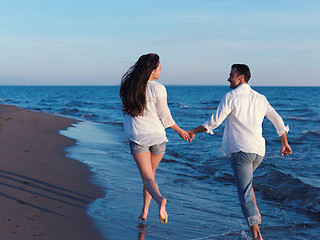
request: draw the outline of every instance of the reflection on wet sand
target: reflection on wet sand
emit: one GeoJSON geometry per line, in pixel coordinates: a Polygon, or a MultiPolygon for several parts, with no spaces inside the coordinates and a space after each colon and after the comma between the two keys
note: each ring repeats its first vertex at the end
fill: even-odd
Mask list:
{"type": "Polygon", "coordinates": [[[141,240],[144,240],[145,238],[146,229],[147,225],[143,223],[139,223],[138,225],[139,233],[139,238],[137,239],[141,240]]]}

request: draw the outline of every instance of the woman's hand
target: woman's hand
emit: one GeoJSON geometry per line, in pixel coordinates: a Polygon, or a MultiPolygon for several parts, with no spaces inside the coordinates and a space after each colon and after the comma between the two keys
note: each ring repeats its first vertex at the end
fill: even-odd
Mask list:
{"type": "Polygon", "coordinates": [[[181,139],[182,139],[188,142],[188,140],[190,137],[188,132],[182,129],[178,132],[178,133],[181,139]]]}

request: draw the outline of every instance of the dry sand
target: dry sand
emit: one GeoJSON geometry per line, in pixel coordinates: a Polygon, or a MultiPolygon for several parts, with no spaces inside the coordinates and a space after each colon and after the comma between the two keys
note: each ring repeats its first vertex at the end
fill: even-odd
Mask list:
{"type": "Polygon", "coordinates": [[[91,172],[87,166],[77,161],[65,157],[64,148],[74,144],[74,141],[58,134],[58,131],[68,128],[75,120],[47,114],[20,109],[16,106],[0,105],[0,204],[1,208],[0,223],[0,240],[44,239],[65,240],[88,240],[103,239],[87,214],[86,209],[89,203],[102,196],[103,192],[96,186],[90,183],[91,172]]]}

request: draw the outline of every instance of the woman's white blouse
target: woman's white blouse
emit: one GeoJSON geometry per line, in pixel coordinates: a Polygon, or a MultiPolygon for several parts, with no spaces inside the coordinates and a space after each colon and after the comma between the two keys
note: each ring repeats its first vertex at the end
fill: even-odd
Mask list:
{"type": "Polygon", "coordinates": [[[131,117],[131,115],[126,114],[124,118],[124,127],[126,136],[132,141],[138,144],[145,146],[150,146],[155,144],[159,144],[163,142],[168,142],[166,135],[165,128],[169,127],[175,124],[167,104],[167,95],[166,88],[161,84],[155,81],[149,81],[147,85],[146,94],[146,99],[147,101],[143,116],[131,117]]]}

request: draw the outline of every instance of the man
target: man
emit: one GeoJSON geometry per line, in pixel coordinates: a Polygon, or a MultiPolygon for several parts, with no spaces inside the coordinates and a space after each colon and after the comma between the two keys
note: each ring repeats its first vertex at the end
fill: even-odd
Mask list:
{"type": "Polygon", "coordinates": [[[265,153],[265,141],[262,135],[262,123],[265,116],[273,123],[281,140],[281,152],[282,156],[291,154],[292,152],[286,137],[289,128],[285,126],[283,121],[264,96],[251,89],[248,83],[251,76],[249,66],[242,64],[232,64],[229,80],[232,91],[228,92],[222,99],[216,111],[211,117],[211,119],[200,126],[188,132],[190,136],[190,143],[194,137],[196,133],[205,132],[213,134],[212,130],[216,128],[226,119],[226,122],[223,136],[222,149],[224,153],[231,154],[231,164],[236,185],[238,192],[240,204],[244,217],[252,232],[253,239],[260,240],[262,239],[259,227],[261,220],[261,216],[257,207],[253,187],[252,189],[253,172],[261,162],[265,153]]]}

